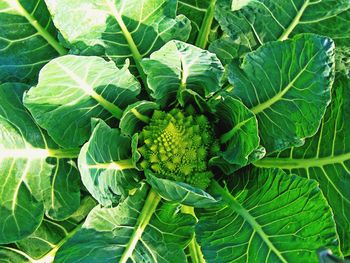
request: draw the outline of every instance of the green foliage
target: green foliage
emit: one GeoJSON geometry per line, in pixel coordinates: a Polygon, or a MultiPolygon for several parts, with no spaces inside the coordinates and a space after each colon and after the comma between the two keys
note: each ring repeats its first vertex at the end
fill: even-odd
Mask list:
{"type": "Polygon", "coordinates": [[[211,165],[215,165],[222,168],[223,171],[229,174],[233,171],[245,166],[255,159],[260,159],[259,156],[263,156],[265,152],[264,148],[260,147],[260,139],[258,135],[258,125],[256,117],[243,103],[229,96],[223,96],[221,99],[214,102],[213,107],[219,117],[220,116],[217,132],[222,150],[217,153],[217,156],[211,158],[210,163],[211,165]],[[228,172],[222,165],[230,167],[228,172]]]}
{"type": "Polygon", "coordinates": [[[0,198],[0,243],[8,243],[19,240],[33,233],[40,224],[45,212],[48,217],[60,220],[65,219],[79,207],[80,192],[79,185],[79,174],[71,158],[76,158],[78,150],[64,150],[59,148],[46,133],[35,122],[23,105],[21,99],[28,86],[21,84],[8,83],[0,85],[0,168],[1,172],[0,181],[1,185],[0,198]]]}
{"type": "Polygon", "coordinates": [[[53,24],[52,20],[45,4],[44,0],[2,0],[0,3],[0,49],[1,53],[0,60],[0,84],[9,81],[17,82],[15,81],[31,84],[35,84],[37,80],[40,69],[48,62],[58,56],[66,54],[67,50],[58,43],[57,36],[57,30],[53,24]]]}
{"type": "Polygon", "coordinates": [[[151,172],[152,171],[145,171],[147,182],[151,185],[152,189],[158,193],[163,199],[185,205],[198,208],[209,207],[218,202],[216,199],[204,190],[201,189],[182,182],[176,182],[172,180],[168,179],[159,178],[159,175],[151,172]]]}
{"type": "Polygon", "coordinates": [[[210,262],[238,262],[242,260],[249,262],[317,262],[317,256],[315,252],[319,247],[326,246],[333,249],[335,253],[340,254],[336,241],[337,237],[331,211],[325,199],[316,182],[307,180],[294,175],[289,176],[280,170],[266,169],[254,169],[248,172],[244,171],[233,175],[225,189],[216,183],[212,185],[212,191],[222,196],[222,202],[218,205],[198,212],[199,223],[196,227],[196,234],[203,251],[204,257],[210,262]]]}
{"type": "Polygon", "coordinates": [[[123,113],[122,109],[127,107],[131,103],[136,102],[136,97],[140,92],[140,85],[135,78],[126,67],[118,69],[113,62],[106,62],[103,58],[95,57],[83,57],[68,55],[50,61],[41,71],[38,84],[27,93],[24,99],[24,103],[38,123],[47,130],[50,136],[60,145],[65,148],[81,146],[90,136],[91,118],[100,118],[106,120],[110,119],[111,117],[120,119],[123,113]]]}
{"type": "Polygon", "coordinates": [[[350,256],[350,125],[350,78],[349,74],[350,26],[350,0],[16,0],[0,0],[0,262],[22,263],[81,262],[200,263],[253,262],[341,262],[350,256]]]}
{"type": "Polygon", "coordinates": [[[304,143],[304,139],[311,136],[317,131],[321,119],[330,100],[331,90],[334,74],[334,44],[330,39],[310,34],[296,36],[292,39],[281,42],[271,42],[245,56],[241,65],[229,64],[229,82],[235,87],[230,94],[242,100],[245,105],[255,114],[258,120],[260,137],[268,153],[294,146],[300,146],[304,143]],[[308,98],[313,97],[313,102],[310,106],[308,98]]]}
{"type": "Polygon", "coordinates": [[[147,76],[148,87],[151,91],[151,95],[158,103],[164,107],[167,105],[173,105],[178,102],[185,107],[185,93],[190,90],[204,98],[208,98],[220,90],[224,71],[223,67],[216,55],[192,45],[178,41],[170,41],[159,50],[151,54],[150,58],[142,60],[142,65],[147,76]]]}
{"type": "Polygon", "coordinates": [[[81,149],[78,160],[78,165],[82,175],[81,178],[83,183],[93,197],[102,205],[109,207],[118,203],[120,199],[128,196],[128,191],[136,187],[139,180],[139,173],[130,157],[132,151],[130,138],[121,134],[119,130],[110,128],[106,123],[101,120],[95,120],[93,132],[88,142],[81,149]]]}
{"type": "Polygon", "coordinates": [[[238,1],[230,0],[218,0],[215,16],[225,34],[222,41],[215,43],[211,50],[220,52],[222,61],[231,61],[230,57],[237,58],[243,54],[254,50],[272,41],[278,40],[282,41],[301,33],[313,33],[331,37],[336,43],[338,47],[342,46],[349,47],[350,43],[349,32],[349,13],[350,3],[346,0],[322,0],[318,1],[310,0],[297,0],[293,1],[285,0],[276,1],[270,0],[261,0],[257,1],[247,0],[238,1]],[[225,48],[228,40],[225,35],[229,35],[230,49],[225,48]]]}
{"type": "Polygon", "coordinates": [[[107,262],[126,262],[124,254],[126,250],[131,252],[129,256],[137,262],[185,262],[185,254],[183,249],[188,243],[190,239],[195,221],[192,216],[179,213],[174,205],[168,204],[162,204],[147,221],[143,221],[145,229],[139,236],[133,235],[133,230],[138,228],[140,215],[147,213],[145,202],[150,201],[153,203],[157,201],[152,194],[152,199],[147,199],[148,187],[144,184],[139,190],[116,207],[112,208],[107,208],[95,207],[89,215],[85,223],[80,231],[62,247],[54,262],[78,261],[87,263],[93,260],[107,262]],[[130,241],[136,239],[142,240],[136,244],[130,241]]]}
{"type": "Polygon", "coordinates": [[[350,250],[350,194],[348,186],[350,183],[349,169],[350,165],[350,125],[347,120],[350,118],[350,80],[344,77],[338,77],[333,88],[333,100],[322,121],[321,126],[317,134],[306,141],[304,146],[297,148],[292,148],[263,159],[254,163],[255,166],[268,168],[275,167],[283,169],[290,174],[296,174],[303,177],[317,180],[327,199],[332,208],[340,237],[340,242],[344,251],[350,250]]]}

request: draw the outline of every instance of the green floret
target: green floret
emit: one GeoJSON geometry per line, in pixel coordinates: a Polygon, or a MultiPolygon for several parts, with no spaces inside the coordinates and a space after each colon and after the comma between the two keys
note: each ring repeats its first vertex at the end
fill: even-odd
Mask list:
{"type": "Polygon", "coordinates": [[[180,109],[174,109],[168,113],[160,111],[154,111],[153,115],[150,121],[149,125],[145,126],[140,134],[140,141],[144,144],[138,149],[143,158],[141,166],[144,170],[148,169],[165,178],[180,182],[184,182],[203,189],[207,188],[213,175],[208,169],[207,165],[207,161],[211,152],[211,147],[215,145],[212,130],[208,120],[204,115],[196,115],[186,116],[180,109]]]}

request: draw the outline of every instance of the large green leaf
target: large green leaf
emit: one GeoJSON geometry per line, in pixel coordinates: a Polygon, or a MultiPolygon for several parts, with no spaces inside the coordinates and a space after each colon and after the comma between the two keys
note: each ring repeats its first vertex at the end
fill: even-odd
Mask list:
{"type": "Polygon", "coordinates": [[[283,169],[287,172],[297,174],[309,178],[316,179],[327,198],[334,212],[343,253],[350,256],[350,192],[349,188],[350,184],[350,88],[350,80],[344,77],[336,80],[333,91],[333,100],[331,106],[329,107],[323,120],[319,131],[315,136],[307,140],[303,147],[294,148],[264,159],[255,163],[256,166],[265,167],[279,167],[283,169]]]}
{"type": "Polygon", "coordinates": [[[35,123],[22,104],[21,99],[27,86],[20,84],[1,84],[0,89],[0,212],[0,243],[7,243],[15,241],[30,235],[40,225],[45,211],[47,216],[61,220],[67,218],[79,207],[80,196],[78,171],[70,159],[64,158],[76,157],[78,152],[74,150],[60,150],[35,123]]]}
{"type": "Polygon", "coordinates": [[[257,120],[254,114],[248,109],[240,101],[228,96],[224,96],[219,100],[213,102],[216,115],[219,120],[218,124],[216,124],[217,129],[216,133],[220,140],[219,140],[222,150],[216,155],[219,155],[210,160],[210,165],[215,165],[220,167],[224,163],[231,166],[231,172],[247,165],[251,162],[252,158],[255,158],[255,154],[258,149],[260,141],[258,134],[258,129],[257,120]]]}
{"type": "Polygon", "coordinates": [[[106,208],[96,207],[89,215],[81,230],[60,249],[55,259],[56,263],[65,262],[102,262],[106,263],[113,262],[185,262],[185,256],[184,249],[192,237],[195,220],[192,216],[179,213],[176,205],[168,204],[162,204],[157,208],[159,197],[154,196],[154,192],[148,193],[148,187],[144,184],[134,195],[130,196],[116,208],[106,208]]]}
{"type": "Polygon", "coordinates": [[[350,2],[346,0],[281,0],[277,1],[273,0],[246,0],[242,1],[230,0],[218,0],[216,11],[216,17],[225,33],[229,35],[234,44],[243,52],[249,50],[253,50],[262,45],[275,40],[284,40],[297,34],[302,33],[314,33],[330,37],[335,40],[336,44],[340,46],[350,46],[350,2]]]}
{"type": "Polygon", "coordinates": [[[43,0],[0,0],[0,82],[15,81],[22,81],[28,83],[36,83],[37,75],[41,67],[46,63],[57,56],[66,54],[66,50],[60,45],[56,39],[57,32],[53,24],[45,4],[43,0]]]}
{"type": "Polygon", "coordinates": [[[270,42],[257,50],[246,55],[240,67],[232,62],[229,69],[229,80],[234,87],[230,94],[242,100],[245,105],[257,116],[262,145],[266,148],[268,153],[294,146],[299,146],[303,144],[305,138],[314,135],[319,127],[320,121],[330,100],[331,88],[333,82],[334,68],[334,43],[329,39],[311,34],[297,36],[290,40],[270,42]]]}
{"type": "Polygon", "coordinates": [[[228,183],[227,188],[223,188],[216,182],[212,184],[211,190],[215,193],[222,196],[223,202],[218,206],[198,211],[199,222],[196,228],[196,236],[207,262],[313,262],[317,262],[317,255],[316,250],[321,247],[330,247],[336,254],[340,253],[337,243],[337,235],[331,210],[326,201],[316,182],[296,176],[289,176],[280,170],[256,169],[249,172],[245,171],[235,175],[228,183]]]}
{"type": "Polygon", "coordinates": [[[15,244],[11,244],[6,246],[0,246],[0,262],[17,263],[31,262],[42,263],[48,263],[52,262],[57,251],[62,245],[80,229],[82,222],[90,211],[96,204],[92,197],[88,196],[82,200],[81,205],[75,213],[67,219],[63,221],[55,221],[47,219],[43,220],[39,228],[31,235],[26,238],[21,240],[15,244]]]}
{"type": "Polygon", "coordinates": [[[178,41],[170,41],[159,50],[153,53],[150,58],[142,60],[142,65],[147,76],[148,85],[151,92],[151,96],[164,106],[167,106],[175,101],[177,98],[181,104],[184,104],[183,95],[182,93],[187,90],[192,90],[204,97],[208,97],[221,88],[221,81],[224,73],[224,69],[221,63],[214,54],[186,43],[178,41]]]}
{"type": "Polygon", "coordinates": [[[60,145],[64,147],[76,147],[81,145],[89,138],[91,122],[91,117],[100,118],[106,120],[112,118],[121,118],[123,108],[136,101],[136,97],[140,91],[140,85],[133,75],[129,71],[126,66],[119,70],[113,62],[106,62],[103,58],[97,57],[85,57],[68,55],[50,61],[40,72],[39,81],[38,85],[30,89],[26,95],[24,100],[25,106],[29,109],[40,126],[46,129],[51,137],[60,145]]]}
{"type": "Polygon", "coordinates": [[[83,147],[79,155],[78,163],[83,183],[92,196],[100,203],[105,206],[110,206],[119,202],[120,198],[128,196],[128,191],[136,187],[139,179],[139,174],[132,160],[131,141],[129,137],[120,134],[120,130],[111,128],[101,120],[97,122],[90,139],[83,147]]]}
{"type": "Polygon", "coordinates": [[[139,64],[142,58],[147,56],[152,52],[160,48],[163,44],[172,39],[177,39],[186,41],[191,30],[190,21],[182,15],[176,16],[177,0],[121,0],[117,1],[111,0],[79,0],[75,1],[67,0],[45,0],[53,17],[54,23],[68,42],[74,53],[85,54],[105,55],[116,61],[118,65],[123,65],[126,58],[132,59],[135,63],[142,76],[142,70],[139,64]]]}

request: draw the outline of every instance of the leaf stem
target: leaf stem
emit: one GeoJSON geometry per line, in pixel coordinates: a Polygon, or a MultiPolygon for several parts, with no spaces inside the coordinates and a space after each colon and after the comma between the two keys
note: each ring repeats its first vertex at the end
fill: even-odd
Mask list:
{"type": "Polygon", "coordinates": [[[311,0],[306,0],[302,6],[301,7],[301,8],[297,13],[290,25],[289,24],[288,29],[287,27],[279,38],[278,40],[282,41],[287,39],[291,33],[295,28],[298,24],[301,18],[309,4],[309,1],[311,0]]]}
{"type": "Polygon", "coordinates": [[[137,118],[143,122],[147,124],[149,123],[150,119],[148,116],[142,114],[138,111],[136,110],[138,109],[135,108],[131,109],[131,111],[135,116],[137,118]]]}
{"type": "Polygon", "coordinates": [[[120,160],[107,163],[98,163],[94,165],[88,165],[87,167],[90,169],[102,169],[119,171],[124,170],[130,169],[134,169],[136,167],[131,159],[123,159],[125,160],[120,160]]]}
{"type": "Polygon", "coordinates": [[[274,167],[272,168],[291,169],[295,169],[315,167],[320,167],[334,164],[338,163],[340,164],[345,162],[350,159],[350,153],[343,153],[345,154],[327,156],[325,157],[318,157],[301,159],[295,158],[284,158],[270,157],[266,157],[260,160],[253,162],[254,166],[262,168],[269,168],[274,167]]]}
{"type": "Polygon", "coordinates": [[[62,158],[77,158],[80,152],[80,150],[79,148],[75,148],[73,149],[48,149],[48,153],[49,157],[62,158]]]}
{"type": "Polygon", "coordinates": [[[208,8],[202,23],[201,28],[199,32],[198,37],[195,44],[196,44],[197,47],[204,49],[206,48],[208,41],[209,34],[210,32],[214,17],[215,13],[215,8],[216,0],[211,0],[208,8]]]}
{"type": "Polygon", "coordinates": [[[212,180],[210,187],[214,192],[215,193],[221,196],[223,201],[233,210],[243,218],[259,235],[272,252],[274,252],[276,256],[280,259],[281,262],[286,263],[287,263],[287,261],[280,252],[270,240],[269,237],[264,231],[261,226],[251,214],[237,201],[235,197],[231,195],[229,191],[221,186],[216,180],[212,180]]]}
{"type": "Polygon", "coordinates": [[[42,26],[22,5],[18,0],[16,0],[12,2],[10,0],[10,5],[17,10],[20,14],[24,16],[27,20],[48,43],[50,45],[56,50],[58,54],[62,56],[67,54],[67,50],[62,46],[59,43],[46,29],[42,27],[42,26]]]}
{"type": "Polygon", "coordinates": [[[145,74],[141,65],[142,56],[139,51],[137,46],[132,36],[124,22],[121,15],[116,8],[114,4],[114,1],[108,1],[107,3],[112,13],[112,14],[117,21],[118,24],[121,29],[124,36],[127,42],[136,66],[139,72],[141,80],[146,88],[147,92],[148,91],[147,78],[145,74]]]}
{"type": "Polygon", "coordinates": [[[243,122],[238,123],[229,131],[223,134],[220,138],[220,142],[223,144],[227,143],[241,128],[243,126],[252,119],[250,118],[247,119],[242,121],[243,122]]]}
{"type": "Polygon", "coordinates": [[[91,94],[92,98],[93,98],[98,102],[108,111],[116,118],[119,120],[120,120],[123,114],[123,110],[119,108],[119,107],[112,103],[108,101],[100,95],[95,92],[91,94]]]}
{"type": "Polygon", "coordinates": [[[143,233],[156,209],[161,199],[161,197],[152,189],[151,189],[148,194],[143,207],[139,216],[137,220],[137,222],[132,235],[120,259],[119,263],[126,263],[130,257],[131,257],[134,250],[143,233]]]}
{"type": "MultiPolygon", "coordinates": [[[[191,258],[193,263],[204,263],[207,261],[205,261],[200,247],[196,240],[195,234],[188,246],[191,258]]],[[[196,214],[195,216],[194,208],[189,206],[183,205],[181,209],[183,213],[192,215],[193,216],[197,219],[196,214]]]]}

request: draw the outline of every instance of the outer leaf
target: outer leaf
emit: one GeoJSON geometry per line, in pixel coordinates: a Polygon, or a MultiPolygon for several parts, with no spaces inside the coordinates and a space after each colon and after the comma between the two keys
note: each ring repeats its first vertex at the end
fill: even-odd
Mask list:
{"type": "Polygon", "coordinates": [[[69,47],[73,48],[73,53],[86,54],[94,54],[99,55],[104,54],[116,61],[118,65],[123,65],[126,58],[130,58],[135,62],[142,76],[142,70],[139,64],[142,58],[147,56],[153,51],[158,49],[165,43],[172,39],[187,40],[191,29],[189,20],[182,15],[176,16],[177,0],[122,0],[118,1],[110,0],[80,0],[76,1],[66,0],[45,0],[53,17],[54,23],[69,43],[69,47]]]}
{"type": "Polygon", "coordinates": [[[262,145],[266,148],[268,153],[294,146],[299,146],[303,144],[305,138],[314,135],[319,127],[320,121],[330,100],[330,92],[333,81],[334,67],[334,45],[330,39],[314,35],[299,35],[292,39],[282,42],[271,42],[246,56],[240,68],[232,63],[229,71],[229,81],[233,84],[234,88],[231,94],[236,97],[241,99],[246,106],[256,115],[259,123],[259,129],[262,145]]]}
{"type": "Polygon", "coordinates": [[[44,219],[38,229],[33,234],[26,238],[21,240],[15,244],[11,244],[7,246],[0,246],[0,256],[1,254],[0,262],[13,262],[18,263],[27,262],[48,263],[53,261],[55,254],[60,246],[61,246],[76,232],[80,229],[82,221],[96,204],[92,197],[89,196],[83,199],[80,207],[73,215],[66,220],[60,222],[44,219]]]}
{"type": "Polygon", "coordinates": [[[150,172],[146,172],[147,181],[152,187],[163,199],[174,202],[183,204],[189,206],[200,208],[209,207],[217,203],[217,200],[205,191],[201,189],[193,187],[185,183],[175,182],[170,180],[159,178],[154,175],[150,172]]]}
{"type": "Polygon", "coordinates": [[[322,246],[334,248],[335,252],[339,253],[339,249],[336,244],[337,236],[331,211],[325,199],[316,182],[299,177],[286,175],[282,170],[254,170],[249,173],[244,172],[232,178],[228,189],[221,188],[217,183],[213,183],[212,191],[223,196],[222,205],[205,210],[201,210],[198,215],[199,222],[196,228],[197,239],[202,249],[205,259],[210,262],[317,262],[317,255],[315,251],[322,246]]]}
{"type": "Polygon", "coordinates": [[[24,100],[25,105],[31,112],[38,123],[47,130],[50,136],[60,145],[64,147],[76,147],[81,145],[89,138],[91,118],[96,117],[106,120],[112,117],[119,118],[122,116],[122,108],[136,101],[136,97],[140,91],[140,85],[132,74],[131,75],[127,68],[119,69],[115,66],[113,62],[107,62],[103,59],[98,57],[83,57],[68,55],[53,60],[44,67],[40,73],[38,85],[29,90],[24,100]]]}
{"type": "Polygon", "coordinates": [[[331,106],[327,111],[320,128],[319,132],[313,137],[307,140],[303,147],[295,148],[288,150],[257,162],[255,165],[263,167],[279,167],[283,169],[287,172],[297,174],[309,178],[316,179],[327,198],[334,212],[343,253],[345,255],[350,255],[350,193],[349,189],[350,181],[350,125],[349,121],[350,117],[350,80],[344,77],[340,77],[334,84],[333,99],[331,106]]]}
{"type": "Polygon", "coordinates": [[[214,54],[183,42],[177,41],[171,41],[166,44],[158,51],[154,52],[149,59],[145,59],[141,62],[145,72],[148,76],[147,82],[152,96],[160,103],[164,106],[173,103],[176,97],[180,100],[178,101],[183,104],[182,92],[188,89],[196,92],[204,97],[210,97],[212,94],[220,89],[223,75],[224,69],[220,62],[214,54]]]}
{"type": "Polygon", "coordinates": [[[224,0],[218,0],[218,4],[216,10],[216,18],[219,22],[222,28],[238,46],[244,46],[247,50],[252,50],[271,41],[278,40],[284,40],[299,33],[314,33],[331,37],[339,46],[343,45],[350,46],[350,21],[350,4],[348,0],[296,0],[292,1],[288,0],[282,0],[278,1],[270,0],[246,0],[242,1],[224,0]]]}
{"type": "Polygon", "coordinates": [[[55,259],[57,263],[69,261],[70,262],[85,262],[102,261],[107,263],[112,262],[126,262],[128,259],[135,262],[185,262],[184,248],[190,240],[192,235],[194,220],[193,216],[177,213],[172,205],[164,204],[157,209],[151,218],[149,223],[145,225],[145,230],[134,237],[133,231],[138,228],[137,224],[143,212],[140,213],[150,200],[145,202],[148,190],[145,184],[141,189],[114,208],[105,208],[97,207],[91,212],[81,230],[61,248],[55,259]],[[125,250],[130,247],[131,240],[136,241],[136,245],[131,252],[130,257],[121,259],[125,250]]]}
{"type": "Polygon", "coordinates": [[[45,4],[43,0],[2,0],[0,3],[0,82],[15,81],[22,81],[28,83],[35,83],[37,79],[37,75],[41,67],[46,63],[57,56],[66,54],[66,50],[60,45],[56,39],[57,32],[53,24],[45,4]]]}
{"type": "Polygon", "coordinates": [[[159,105],[157,103],[148,101],[139,101],[127,107],[123,114],[122,118],[120,119],[119,128],[120,128],[122,133],[131,137],[132,136],[136,133],[141,131],[143,126],[149,122],[149,119],[151,115],[152,115],[154,110],[159,109],[159,105]]]}
{"type": "Polygon", "coordinates": [[[0,88],[0,193],[0,243],[9,243],[23,238],[31,234],[40,225],[45,209],[48,216],[61,220],[71,215],[79,206],[80,196],[77,171],[69,159],[62,159],[76,156],[77,152],[60,150],[36,124],[20,102],[27,86],[18,84],[2,84],[0,88]]]}
{"type": "Polygon", "coordinates": [[[220,137],[220,142],[222,146],[222,150],[217,157],[211,160],[211,164],[218,165],[220,166],[220,162],[224,161],[232,165],[232,170],[236,170],[249,164],[251,158],[255,153],[259,146],[260,138],[259,140],[258,131],[257,120],[254,114],[248,109],[238,100],[227,96],[222,98],[219,102],[215,102],[216,115],[219,120],[217,127],[217,132],[220,137]]]}
{"type": "Polygon", "coordinates": [[[79,155],[78,163],[82,178],[83,183],[93,197],[101,204],[105,206],[110,206],[119,202],[119,198],[128,196],[128,191],[136,187],[139,173],[135,168],[134,163],[131,158],[131,140],[128,136],[121,135],[119,130],[111,128],[100,119],[94,128],[90,139],[83,147],[79,155]]]}

